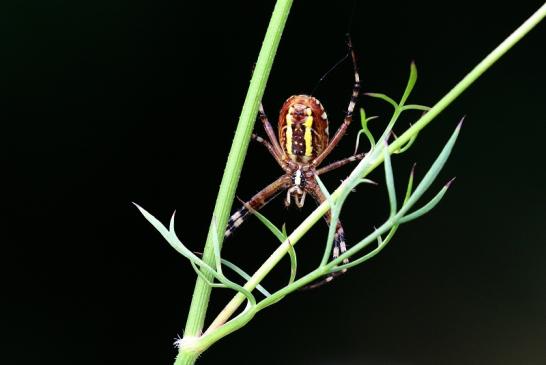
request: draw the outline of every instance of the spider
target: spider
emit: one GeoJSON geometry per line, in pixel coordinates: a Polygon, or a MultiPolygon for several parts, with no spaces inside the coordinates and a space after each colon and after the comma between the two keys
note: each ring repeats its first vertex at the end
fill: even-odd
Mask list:
{"type": "MultiPolygon", "coordinates": [[[[278,126],[278,140],[261,104],[259,110],[259,117],[269,140],[268,141],[255,134],[251,135],[254,141],[264,145],[285,173],[256,194],[230,217],[225,234],[226,239],[236,230],[253,211],[257,211],[282,192],[286,190],[285,206],[290,206],[293,200],[297,207],[303,207],[308,193],[319,205],[327,199],[315,180],[315,175],[320,175],[333,170],[364,157],[363,153],[354,155],[319,168],[324,159],[328,156],[341,140],[352,120],[353,113],[360,89],[360,80],[354,51],[349,38],[347,42],[354,70],[354,82],[352,94],[343,123],[339,128],[333,138],[329,140],[328,118],[322,103],[314,97],[306,95],[295,95],[288,98],[283,104],[279,113],[278,126]]],[[[335,233],[332,255],[334,259],[347,250],[342,225],[338,220],[335,233]]],[[[332,280],[335,275],[331,274],[322,281],[308,286],[315,287],[332,280]]],[[[325,216],[328,225],[331,220],[331,215],[329,211],[325,216]]]]}

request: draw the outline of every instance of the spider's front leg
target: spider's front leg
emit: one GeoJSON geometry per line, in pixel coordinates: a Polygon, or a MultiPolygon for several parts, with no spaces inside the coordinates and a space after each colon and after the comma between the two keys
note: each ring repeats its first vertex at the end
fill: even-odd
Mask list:
{"type": "Polygon", "coordinates": [[[273,129],[265,113],[262,103],[260,103],[259,110],[259,116],[262,123],[264,129],[269,139],[269,142],[271,146],[271,152],[274,156],[278,156],[278,158],[282,160],[284,155],[283,149],[281,147],[273,129]]]}
{"type": "Polygon", "coordinates": [[[266,148],[276,161],[279,165],[282,168],[286,170],[285,165],[285,164],[282,159],[282,155],[279,155],[276,151],[272,144],[265,140],[261,137],[253,133],[251,137],[255,141],[261,144],[266,148]]]}
{"type": "Polygon", "coordinates": [[[289,176],[284,175],[279,178],[256,194],[231,216],[228,222],[224,237],[229,237],[245,220],[254,211],[258,211],[281,192],[288,187],[290,180],[289,176]]]}
{"type": "Polygon", "coordinates": [[[362,160],[366,155],[365,153],[360,153],[329,164],[317,170],[316,169],[316,174],[319,175],[323,174],[341,167],[349,163],[362,160]]]}
{"type": "Polygon", "coordinates": [[[360,89],[360,78],[357,65],[356,58],[352,45],[351,41],[352,40],[348,39],[348,45],[353,65],[355,82],[354,80],[353,90],[346,115],[343,122],[332,139],[326,147],[312,162],[315,167],[319,166],[323,160],[327,157],[336,146],[345,134],[349,126],[352,121],[352,117],[357,100],[359,95],[360,89]]]}

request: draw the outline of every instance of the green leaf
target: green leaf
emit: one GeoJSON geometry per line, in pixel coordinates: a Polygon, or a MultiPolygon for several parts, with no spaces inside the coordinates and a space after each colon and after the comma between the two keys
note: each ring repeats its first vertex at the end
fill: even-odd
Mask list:
{"type": "Polygon", "coordinates": [[[417,80],[417,70],[416,66],[414,62],[412,62],[410,66],[410,75],[407,84],[406,88],[400,102],[400,106],[403,106],[407,100],[411,92],[412,91],[417,80]]]}
{"type": "Polygon", "coordinates": [[[296,277],[297,271],[297,259],[296,252],[294,248],[290,243],[290,241],[287,242],[291,245],[290,246],[288,252],[289,254],[291,267],[290,271],[290,275],[288,285],[292,284],[294,281],[296,277]]]}
{"type": "Polygon", "coordinates": [[[285,241],[287,237],[287,235],[285,234],[280,230],[268,219],[262,214],[248,206],[245,205],[249,211],[259,219],[275,236],[281,243],[285,241]]]}
{"type": "Polygon", "coordinates": [[[413,220],[418,218],[427,213],[435,207],[441,200],[447,191],[449,187],[449,182],[438,192],[434,198],[429,201],[426,205],[410,214],[407,215],[401,218],[399,221],[400,224],[406,223],[413,220]]]}
{"type": "Polygon", "coordinates": [[[396,192],[394,184],[394,180],[393,173],[390,156],[387,143],[385,141],[385,147],[383,152],[386,183],[388,192],[390,207],[390,215],[391,217],[396,214],[397,206],[396,192]]]}
{"type": "Polygon", "coordinates": [[[384,94],[378,93],[367,93],[363,94],[372,97],[381,99],[388,102],[389,103],[396,109],[398,109],[398,104],[391,98],[384,94]]]}
{"type": "Polygon", "coordinates": [[[431,108],[427,106],[416,104],[407,104],[409,105],[405,105],[401,108],[403,111],[410,110],[416,110],[425,111],[429,111],[431,108]]]}
{"type": "MultiPolygon", "coordinates": [[[[252,277],[236,265],[225,259],[222,259],[222,264],[232,270],[239,275],[248,282],[251,278],[252,277]]],[[[271,295],[262,285],[258,284],[256,287],[257,290],[261,292],[264,296],[268,297],[271,295]]]]}
{"type": "Polygon", "coordinates": [[[362,178],[358,180],[358,184],[368,184],[377,186],[378,184],[378,183],[370,179],[364,178],[362,178]]]}
{"type": "MultiPolygon", "coordinates": [[[[214,269],[204,262],[192,252],[185,247],[175,234],[174,223],[175,214],[173,213],[170,222],[170,230],[167,230],[165,226],[149,213],[137,204],[133,202],[143,215],[163,236],[169,244],[190,261],[193,267],[199,271],[199,277],[204,278],[202,270],[206,271],[219,281],[226,287],[238,291],[246,297],[252,305],[256,305],[256,300],[252,294],[241,286],[229,280],[221,274],[217,273],[214,269]]],[[[207,280],[207,284],[213,287],[222,287],[215,283],[213,283],[207,280]]]]}
{"type": "Polygon", "coordinates": [[[360,108],[360,115],[362,127],[362,130],[358,132],[357,139],[355,150],[355,155],[357,151],[359,143],[360,136],[363,132],[366,136],[370,144],[370,151],[374,148],[376,143],[374,138],[371,132],[369,131],[368,126],[368,122],[372,120],[378,118],[375,116],[368,118],[366,118],[365,113],[363,108],[360,108]]]}
{"type": "Polygon", "coordinates": [[[367,121],[365,111],[363,107],[360,107],[360,117],[362,128],[363,130],[367,130],[367,121]]]}
{"type": "Polygon", "coordinates": [[[170,231],[158,220],[144,209],[137,204],[133,203],[141,213],[158,231],[167,241],[173,248],[185,257],[191,261],[196,262],[200,267],[205,263],[182,244],[183,243],[178,239],[174,233],[174,218],[175,214],[173,213],[170,223],[171,231],[170,231]]]}
{"type": "Polygon", "coordinates": [[[198,276],[204,280],[210,287],[215,288],[226,288],[226,285],[219,283],[214,283],[209,280],[206,277],[203,273],[202,271],[194,262],[190,261],[190,263],[192,267],[198,276]]]}
{"type": "Polygon", "coordinates": [[[397,150],[392,152],[395,154],[400,154],[408,150],[412,145],[415,141],[419,133],[417,132],[416,134],[412,135],[410,139],[407,143],[397,150]]]}
{"type": "Polygon", "coordinates": [[[222,268],[221,259],[220,246],[218,234],[218,228],[217,221],[215,216],[213,216],[212,220],[213,228],[214,228],[211,233],[212,233],[212,239],[215,258],[216,269],[219,274],[222,274],[222,268]]]}
{"type": "Polygon", "coordinates": [[[406,192],[403,202],[404,205],[408,200],[411,195],[413,187],[414,176],[416,164],[414,162],[414,165],[412,167],[408,181],[406,192]]]}
{"type": "MultiPolygon", "coordinates": [[[[272,222],[259,212],[252,210],[251,212],[276,236],[278,240],[282,243],[287,239],[286,228],[284,224],[282,227],[282,231],[277,228],[272,222]]],[[[295,279],[297,271],[297,259],[295,250],[291,244],[288,251],[291,265],[291,268],[289,280],[290,285],[295,279]]],[[[249,209],[249,207],[246,208],[249,209]]]]}
{"type": "Polygon", "coordinates": [[[398,212],[403,214],[419,199],[430,186],[436,178],[448,159],[456,141],[462,126],[462,119],[448,141],[434,162],[431,167],[417,187],[403,208],[398,212]]]}

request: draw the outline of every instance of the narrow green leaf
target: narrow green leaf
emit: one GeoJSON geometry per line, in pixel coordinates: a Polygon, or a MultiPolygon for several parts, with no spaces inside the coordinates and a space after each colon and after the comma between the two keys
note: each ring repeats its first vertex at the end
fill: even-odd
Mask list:
{"type": "Polygon", "coordinates": [[[372,97],[381,99],[388,102],[389,103],[396,109],[398,109],[398,103],[397,103],[391,98],[384,94],[378,93],[366,93],[363,95],[366,95],[372,97]]]}
{"type": "MultiPolygon", "coordinates": [[[[282,243],[287,239],[286,228],[284,224],[282,227],[282,231],[277,228],[273,223],[260,213],[254,210],[250,211],[276,236],[278,240],[282,243]]],[[[293,282],[295,278],[297,269],[297,261],[295,249],[290,245],[288,252],[291,264],[291,270],[289,280],[289,285],[293,282]]]]}
{"type": "MultiPolygon", "coordinates": [[[[175,214],[172,215],[170,222],[170,230],[167,230],[165,226],[149,213],[141,207],[134,203],[146,219],[160,232],[170,245],[190,261],[194,269],[198,269],[199,273],[198,274],[200,278],[204,278],[202,270],[206,271],[219,281],[226,287],[230,288],[239,292],[245,296],[253,306],[257,303],[254,297],[250,292],[239,285],[230,281],[221,274],[218,273],[183,245],[176,235],[174,227],[174,222],[175,214]]],[[[209,281],[211,280],[207,280],[207,284],[209,284],[213,287],[221,287],[217,284],[209,281]]]]}
{"type": "MultiPolygon", "coordinates": [[[[137,204],[133,202],[133,203],[149,223],[151,223],[162,236],[166,237],[170,236],[170,233],[164,225],[157,219],[143,208],[137,204]]],[[[186,248],[182,245],[178,245],[178,244],[173,245],[171,244],[177,251],[184,255],[185,249],[186,248]]]]}
{"type": "Polygon", "coordinates": [[[410,110],[415,110],[428,111],[432,108],[427,106],[416,104],[407,104],[409,105],[405,105],[401,108],[403,111],[410,110]]]}
{"type": "Polygon", "coordinates": [[[414,62],[412,62],[410,66],[410,75],[407,84],[406,88],[400,102],[400,106],[403,106],[407,100],[410,94],[414,87],[417,80],[417,70],[416,66],[414,62]]]}
{"type": "Polygon", "coordinates": [[[222,274],[222,268],[221,259],[220,246],[218,234],[218,230],[217,221],[215,216],[213,216],[212,223],[213,224],[212,239],[214,251],[215,258],[216,270],[219,274],[222,274]]]}
{"type": "Polygon", "coordinates": [[[462,126],[462,119],[448,141],[420,183],[419,183],[414,192],[408,200],[403,209],[401,209],[399,213],[405,214],[405,213],[424,193],[428,189],[439,173],[445,164],[453,148],[459,134],[460,130],[462,126]]]}
{"type": "Polygon", "coordinates": [[[449,187],[446,185],[436,194],[437,195],[421,208],[401,218],[399,221],[400,224],[406,223],[413,220],[418,218],[427,213],[435,207],[441,200],[447,191],[449,187]]]}
{"type": "Polygon", "coordinates": [[[397,210],[397,205],[396,192],[394,182],[393,172],[391,163],[390,154],[388,148],[388,146],[385,142],[385,147],[383,152],[386,183],[388,192],[390,207],[390,215],[391,217],[395,215],[397,210]]]}
{"type": "Polygon", "coordinates": [[[253,209],[251,211],[248,206],[247,209],[252,212],[251,213],[257,217],[275,236],[281,243],[285,241],[287,237],[284,233],[280,230],[268,219],[262,214],[257,211],[253,209]]]}
{"type": "Polygon", "coordinates": [[[362,128],[363,130],[367,130],[367,121],[365,111],[363,107],[360,107],[360,117],[362,128]]]}
{"type": "MultiPolygon", "coordinates": [[[[224,265],[236,273],[244,279],[248,281],[251,277],[250,275],[233,263],[229,261],[226,259],[222,258],[221,261],[223,265],[224,265]]],[[[259,284],[257,284],[256,289],[258,289],[263,295],[267,297],[271,295],[264,287],[259,284]]],[[[194,266],[194,271],[197,267],[195,264],[194,266]]],[[[195,253],[201,255],[203,254],[201,253],[195,253]]]]}
{"type": "Polygon", "coordinates": [[[370,151],[374,148],[376,143],[374,138],[368,127],[368,122],[374,119],[377,119],[376,115],[369,118],[366,118],[365,113],[363,108],[360,108],[360,115],[362,127],[357,136],[357,140],[355,148],[355,155],[357,151],[359,144],[360,135],[363,133],[366,135],[370,144],[370,151]]]}
{"type": "MultiPolygon", "coordinates": [[[[291,267],[291,271],[289,279],[289,285],[294,281],[296,276],[297,270],[297,261],[296,252],[293,246],[290,244],[288,251],[289,256],[290,254],[291,267]]],[[[286,224],[283,224],[281,228],[282,228],[282,232],[287,238],[288,236],[286,229],[286,224]]]]}
{"type": "Polygon", "coordinates": [[[415,133],[406,144],[399,149],[393,152],[393,153],[398,154],[404,153],[406,151],[410,148],[415,141],[419,133],[415,133]]]}
{"type": "Polygon", "coordinates": [[[178,239],[174,233],[174,212],[171,218],[170,225],[172,232],[167,229],[161,222],[143,208],[137,204],[133,203],[141,213],[167,241],[175,250],[191,261],[195,263],[200,266],[204,264],[204,262],[183,245],[183,243],[178,239]]]}
{"type": "Polygon", "coordinates": [[[219,274],[215,271],[211,269],[208,265],[204,264],[200,269],[194,262],[190,262],[194,270],[198,275],[201,278],[210,286],[214,288],[226,288],[231,289],[240,293],[246,297],[249,302],[252,306],[256,305],[256,300],[253,294],[243,287],[227,279],[223,274],[219,274]],[[207,279],[204,274],[203,269],[208,272],[221,282],[219,283],[214,283],[207,279]]]}
{"type": "MultiPolygon", "coordinates": [[[[249,275],[243,270],[233,263],[225,259],[222,259],[222,264],[232,270],[239,275],[244,279],[247,281],[250,280],[251,276],[249,275]]],[[[256,287],[257,290],[261,292],[264,296],[268,297],[271,295],[262,285],[258,284],[256,287]]]]}
{"type": "Polygon", "coordinates": [[[210,287],[217,288],[226,288],[226,286],[224,284],[220,283],[214,283],[209,280],[206,277],[201,270],[194,262],[190,261],[190,263],[192,267],[198,276],[204,280],[210,287]]]}
{"type": "Polygon", "coordinates": [[[406,192],[403,202],[404,205],[408,200],[411,195],[413,187],[414,176],[416,164],[414,162],[414,165],[412,167],[408,181],[406,192]]]}
{"type": "Polygon", "coordinates": [[[297,271],[297,259],[296,252],[293,246],[292,247],[291,243],[288,251],[290,259],[291,268],[290,271],[290,275],[288,285],[292,284],[294,281],[296,277],[297,271]]]}
{"type": "Polygon", "coordinates": [[[363,179],[358,180],[358,184],[369,184],[377,186],[378,184],[378,183],[370,179],[365,178],[361,178],[363,179]]]}

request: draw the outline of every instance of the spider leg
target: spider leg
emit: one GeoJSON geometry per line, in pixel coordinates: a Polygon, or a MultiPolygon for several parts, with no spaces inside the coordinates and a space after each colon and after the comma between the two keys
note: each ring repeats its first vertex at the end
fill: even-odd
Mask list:
{"type": "MultiPolygon", "coordinates": [[[[334,235],[333,250],[332,255],[333,259],[337,258],[341,254],[347,251],[344,231],[340,221],[336,222],[336,230],[334,235]]],[[[346,272],[346,269],[337,272],[331,273],[323,279],[305,286],[301,289],[313,289],[332,281],[336,277],[346,272]]],[[[316,200],[318,204],[322,204],[326,199],[326,198],[318,186],[314,186],[310,192],[312,197],[316,200]]],[[[328,211],[324,216],[329,226],[331,223],[331,211],[328,211]]],[[[342,263],[348,263],[350,259],[344,259],[342,263]]]]}
{"type": "Polygon", "coordinates": [[[363,159],[365,155],[365,153],[360,153],[335,162],[331,163],[326,166],[321,168],[316,171],[317,175],[320,175],[338,168],[343,166],[349,163],[363,159]]]}
{"type": "Polygon", "coordinates": [[[360,89],[360,79],[358,71],[358,67],[356,61],[356,57],[352,45],[350,38],[348,40],[348,45],[352,60],[353,64],[355,82],[354,82],[352,95],[350,100],[346,116],[345,116],[343,124],[341,125],[332,139],[323,151],[312,162],[313,166],[318,166],[331,152],[337,145],[344,135],[351,122],[354,109],[359,95],[360,89]]]}
{"type": "Polygon", "coordinates": [[[279,158],[283,157],[284,153],[279,143],[275,133],[272,126],[269,121],[265,113],[262,103],[260,103],[259,110],[259,116],[262,123],[264,129],[268,137],[273,150],[274,150],[279,158]]]}
{"type": "Polygon", "coordinates": [[[278,155],[278,154],[272,145],[261,137],[253,133],[252,135],[252,139],[265,146],[269,152],[274,158],[281,168],[285,169],[285,164],[282,160],[282,155],[278,155]]]}
{"type": "Polygon", "coordinates": [[[283,175],[256,194],[231,216],[228,222],[224,237],[229,237],[244,221],[252,212],[260,209],[287,187],[290,181],[289,177],[287,175],[283,175]]]}

